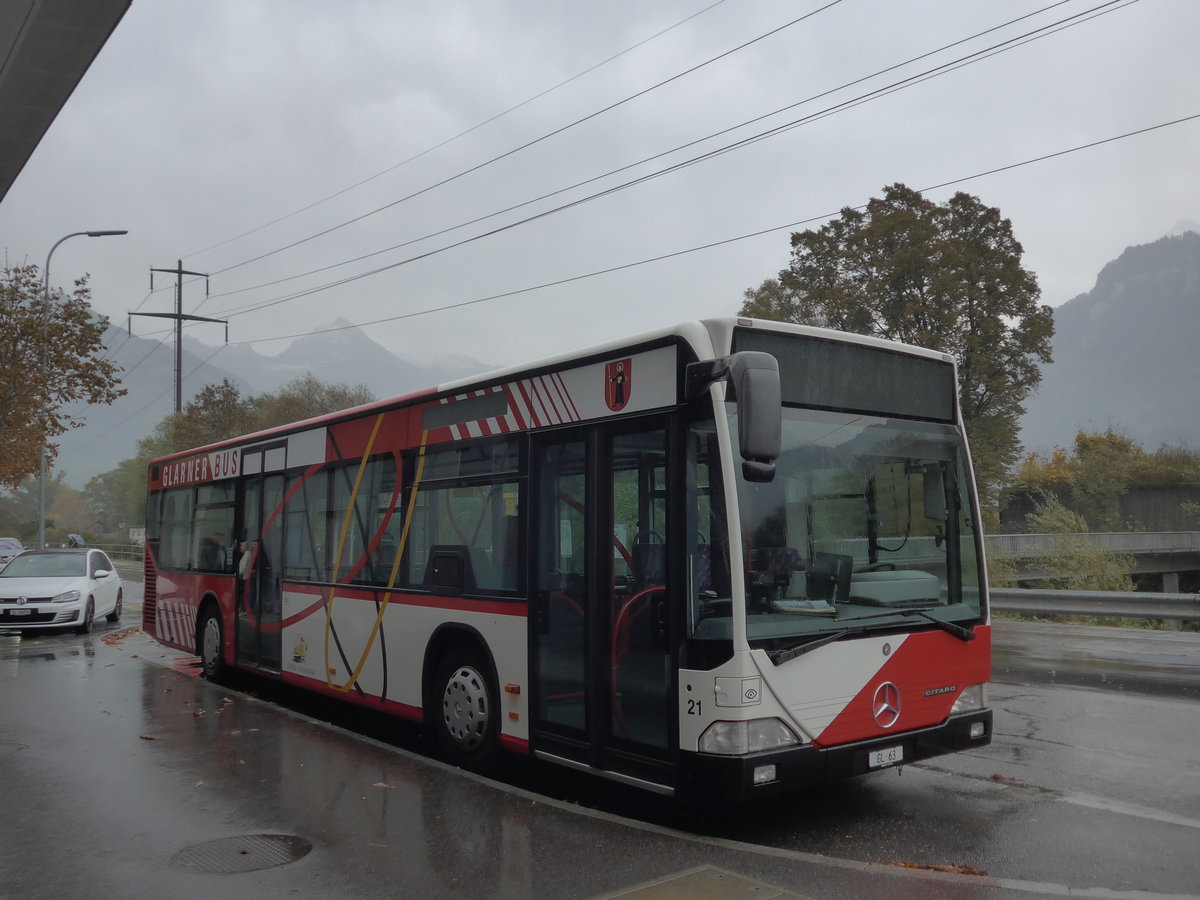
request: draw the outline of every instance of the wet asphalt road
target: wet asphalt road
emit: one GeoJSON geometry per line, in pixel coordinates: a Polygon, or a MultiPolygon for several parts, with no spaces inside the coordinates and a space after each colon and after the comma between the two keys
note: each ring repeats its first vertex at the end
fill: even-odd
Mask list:
{"type": "Polygon", "coordinates": [[[126,621],[83,638],[72,633],[0,638],[0,898],[147,897],[596,897],[651,883],[642,897],[695,896],[681,872],[725,879],[722,895],[799,896],[995,897],[1051,895],[1137,897],[1200,895],[1200,635],[1133,635],[997,626],[994,740],[978,751],[884,772],[738,811],[699,815],[635,791],[536,764],[516,765],[497,783],[468,776],[428,759],[411,727],[308,700],[254,679],[219,687],[197,678],[191,660],[126,629],[137,623],[137,586],[129,586],[126,621]],[[311,842],[313,851],[294,863],[238,874],[201,873],[175,858],[202,841],[261,834],[298,835],[311,842]]]}

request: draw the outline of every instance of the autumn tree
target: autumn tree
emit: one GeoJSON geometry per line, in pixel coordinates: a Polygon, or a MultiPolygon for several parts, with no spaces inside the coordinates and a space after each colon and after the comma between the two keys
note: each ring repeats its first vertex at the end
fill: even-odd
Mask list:
{"type": "Polygon", "coordinates": [[[1025,400],[1040,383],[1040,364],[1049,362],[1053,322],[1050,308],[1039,303],[1040,292],[1035,275],[1021,265],[1023,249],[1013,235],[1011,222],[973,196],[960,192],[938,205],[902,184],[893,184],[863,209],[847,208],[821,228],[792,234],[792,262],[777,277],[745,292],[741,315],[831,328],[899,341],[952,354],[958,362],[961,409],[971,441],[977,474],[988,506],[1005,474],[1020,456],[1019,423],[1025,400]]]}
{"type": "Polygon", "coordinates": [[[71,403],[110,404],[126,392],[119,386],[118,367],[101,356],[105,349],[102,340],[109,321],[93,313],[86,276],[76,281],[71,294],[47,297],[37,265],[3,265],[0,276],[0,486],[13,488],[40,470],[40,449],[45,443],[49,459],[56,457],[58,446],[53,439],[82,424],[66,413],[64,408],[71,403]]]}
{"type": "MultiPolygon", "coordinates": [[[[1007,493],[1032,497],[1036,502],[1059,501],[1080,516],[1085,531],[1120,531],[1133,526],[1122,517],[1121,500],[1133,487],[1200,487],[1200,455],[1185,448],[1164,446],[1151,454],[1125,433],[1109,428],[1102,432],[1078,431],[1070,450],[1058,446],[1048,454],[1029,453],[1017,468],[1007,493]]],[[[1028,530],[1033,526],[1027,523],[1023,527],[1028,530]]]]}

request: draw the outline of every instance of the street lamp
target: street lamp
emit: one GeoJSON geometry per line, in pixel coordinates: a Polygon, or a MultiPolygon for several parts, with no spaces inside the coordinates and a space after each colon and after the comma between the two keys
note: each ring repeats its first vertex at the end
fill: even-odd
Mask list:
{"type": "MultiPolygon", "coordinates": [[[[126,235],[128,230],[88,230],[69,234],[59,239],[51,248],[48,254],[44,271],[44,300],[41,363],[43,378],[45,379],[48,362],[48,345],[50,262],[54,252],[60,244],[70,238],[79,236],[96,237],[126,235]]],[[[45,550],[46,494],[47,459],[46,430],[48,407],[48,399],[44,393],[42,408],[42,436],[39,467],[39,526],[38,547],[45,550]]]]}

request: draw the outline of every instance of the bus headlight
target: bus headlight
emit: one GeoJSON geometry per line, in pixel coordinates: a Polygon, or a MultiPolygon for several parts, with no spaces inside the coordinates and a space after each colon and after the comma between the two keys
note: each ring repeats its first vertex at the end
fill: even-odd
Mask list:
{"type": "Polygon", "coordinates": [[[775,717],[745,721],[718,721],[711,724],[699,738],[699,752],[725,755],[743,755],[800,744],[800,738],[783,722],[775,717]]]}
{"type": "Polygon", "coordinates": [[[985,684],[975,684],[963,689],[951,710],[951,714],[956,714],[982,710],[986,704],[986,697],[985,684]]]}

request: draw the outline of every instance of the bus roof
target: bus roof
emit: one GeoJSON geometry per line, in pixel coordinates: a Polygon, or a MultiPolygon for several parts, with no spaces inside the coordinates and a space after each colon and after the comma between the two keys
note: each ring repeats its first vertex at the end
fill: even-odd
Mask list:
{"type": "Polygon", "coordinates": [[[558,369],[588,359],[614,355],[631,347],[678,339],[688,344],[702,361],[729,354],[735,327],[748,327],[874,347],[953,363],[955,359],[944,353],[869,336],[810,326],[741,317],[724,317],[686,322],[618,340],[587,347],[516,366],[505,367],[406,394],[373,401],[362,405],[168,454],[153,461],[158,462],[248,443],[258,443],[273,438],[447,395],[460,393],[535,372],[558,369]]]}

